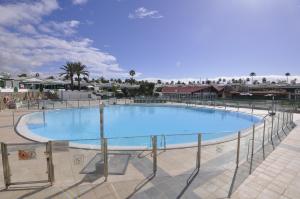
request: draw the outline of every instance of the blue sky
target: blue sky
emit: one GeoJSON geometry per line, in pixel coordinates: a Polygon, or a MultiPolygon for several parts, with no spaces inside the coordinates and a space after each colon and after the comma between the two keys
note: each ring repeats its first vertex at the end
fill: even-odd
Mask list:
{"type": "Polygon", "coordinates": [[[235,76],[246,75],[253,71],[260,75],[279,75],[289,72],[295,75],[300,75],[300,0],[181,0],[36,0],[14,1],[0,0],[0,69],[14,73],[26,72],[58,73],[60,66],[68,60],[73,61],[79,60],[88,66],[93,76],[126,77],[129,70],[134,68],[138,73],[140,78],[160,78],[164,79],[179,78],[202,78],[222,76],[235,76]]]}

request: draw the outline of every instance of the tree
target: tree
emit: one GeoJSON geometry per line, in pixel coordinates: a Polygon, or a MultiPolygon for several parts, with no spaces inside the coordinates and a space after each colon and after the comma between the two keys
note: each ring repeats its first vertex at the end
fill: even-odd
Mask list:
{"type": "Polygon", "coordinates": [[[55,79],[54,76],[50,76],[45,79],[55,79]]]}
{"type": "Polygon", "coordinates": [[[36,77],[38,78],[40,75],[39,73],[36,73],[35,76],[36,77]]]}
{"type": "Polygon", "coordinates": [[[27,77],[27,74],[25,73],[21,73],[23,74],[18,75],[18,77],[27,77]]]}
{"type": "Polygon", "coordinates": [[[133,76],[134,77],[136,73],[134,70],[130,70],[129,73],[129,74],[131,77],[131,84],[133,84],[134,80],[133,76]]]}
{"type": "Polygon", "coordinates": [[[59,68],[64,71],[58,75],[63,76],[64,76],[65,79],[70,79],[71,83],[71,89],[74,90],[74,81],[73,77],[74,79],[75,69],[75,64],[72,62],[67,62],[65,66],[64,64],[63,67],[59,68]]]}
{"type": "Polygon", "coordinates": [[[77,76],[78,86],[78,90],[80,90],[81,89],[80,84],[81,79],[80,76],[88,77],[89,76],[89,72],[85,69],[87,69],[87,66],[82,64],[81,62],[75,62],[73,63],[75,68],[75,73],[77,76]]]}
{"type": "Polygon", "coordinates": [[[287,84],[288,82],[288,77],[291,75],[288,71],[287,73],[285,73],[286,78],[287,76],[287,84]]]}
{"type": "Polygon", "coordinates": [[[250,75],[252,79],[252,85],[253,83],[253,79],[255,75],[256,77],[256,73],[255,72],[251,72],[250,75]]]}
{"type": "Polygon", "coordinates": [[[157,84],[162,84],[162,81],[161,80],[157,80],[157,84]]]}
{"type": "Polygon", "coordinates": [[[266,77],[263,77],[262,79],[262,83],[266,83],[267,81],[266,77]]]}

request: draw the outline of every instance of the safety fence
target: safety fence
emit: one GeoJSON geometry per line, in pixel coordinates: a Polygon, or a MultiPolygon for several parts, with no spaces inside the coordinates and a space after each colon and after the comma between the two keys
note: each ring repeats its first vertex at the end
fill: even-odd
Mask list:
{"type": "Polygon", "coordinates": [[[267,110],[272,108],[273,106],[276,110],[277,107],[280,108],[284,107],[286,109],[293,110],[294,112],[298,112],[300,108],[300,101],[290,100],[256,100],[224,99],[219,98],[211,99],[204,99],[200,97],[170,97],[163,96],[159,97],[138,97],[134,98],[134,102],[137,103],[183,103],[188,104],[201,105],[217,107],[233,107],[238,109],[241,108],[258,109],[267,110]]]}
{"type": "MultiPolygon", "coordinates": [[[[276,147],[287,135],[294,126],[292,112],[288,110],[278,110],[276,114],[272,112],[265,116],[262,121],[243,131],[222,133],[222,140],[209,140],[212,134],[199,131],[198,133],[124,137],[72,140],[55,140],[47,142],[7,143],[1,143],[1,156],[2,166],[0,170],[0,181],[6,189],[12,186],[22,184],[43,183],[47,182],[58,185],[69,185],[69,190],[76,189],[76,187],[87,183],[100,184],[104,181],[116,182],[121,181],[130,181],[126,190],[115,190],[122,192],[127,198],[148,188],[146,185],[150,180],[154,186],[164,186],[160,182],[152,180],[156,178],[162,180],[165,184],[180,185],[187,189],[173,189],[174,194],[179,196],[195,189],[203,195],[214,186],[216,191],[209,194],[228,196],[235,190],[276,147]],[[185,144],[170,144],[179,139],[183,143],[188,140],[185,144]],[[135,146],[128,147],[128,143],[135,146]]],[[[27,111],[14,115],[15,121],[27,111]]]]}

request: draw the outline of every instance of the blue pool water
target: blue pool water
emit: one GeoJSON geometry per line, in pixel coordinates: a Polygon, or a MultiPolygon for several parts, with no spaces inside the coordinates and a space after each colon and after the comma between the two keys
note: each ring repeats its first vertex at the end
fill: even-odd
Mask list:
{"type": "MultiPolygon", "coordinates": [[[[235,133],[239,130],[247,128],[261,120],[257,117],[241,113],[201,108],[195,108],[175,106],[157,106],[135,105],[109,105],[104,108],[104,129],[105,137],[114,139],[109,139],[109,145],[114,146],[146,146],[150,144],[150,135],[166,135],[166,144],[178,144],[196,142],[198,135],[189,135],[195,133],[203,132],[203,140],[209,140],[223,137],[235,133]],[[139,136],[134,138],[120,138],[123,137],[130,137],[132,136],[139,136]],[[182,135],[172,136],[169,134],[184,134],[182,135]]],[[[35,134],[55,140],[99,139],[100,135],[100,119],[99,108],[93,107],[94,108],[67,109],[48,111],[45,114],[45,125],[43,122],[43,113],[35,113],[28,116],[27,125],[30,131],[35,134]]],[[[83,140],[75,142],[83,144],[100,144],[95,140],[83,140]]],[[[162,142],[162,136],[158,136],[158,143],[162,142]]]]}

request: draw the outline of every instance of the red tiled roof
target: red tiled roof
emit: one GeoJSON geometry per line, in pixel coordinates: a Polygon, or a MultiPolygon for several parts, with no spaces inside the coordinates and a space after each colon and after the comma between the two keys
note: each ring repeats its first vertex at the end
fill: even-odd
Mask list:
{"type": "Polygon", "coordinates": [[[223,90],[224,90],[225,86],[223,85],[213,85],[212,87],[214,88],[219,92],[223,90]]]}
{"type": "Polygon", "coordinates": [[[198,92],[202,90],[211,87],[208,85],[203,85],[199,86],[173,86],[163,87],[162,89],[162,93],[173,93],[190,94],[196,92],[198,92]]]}

